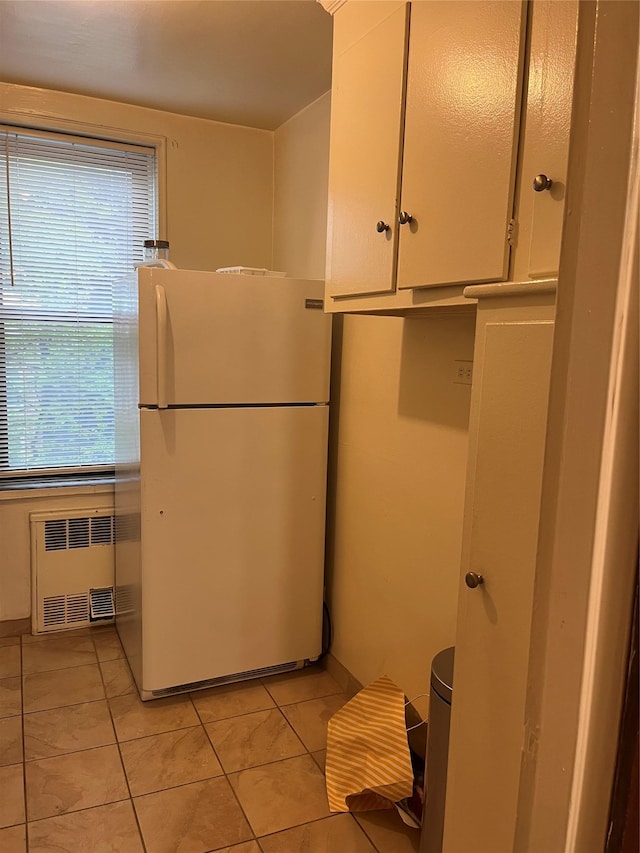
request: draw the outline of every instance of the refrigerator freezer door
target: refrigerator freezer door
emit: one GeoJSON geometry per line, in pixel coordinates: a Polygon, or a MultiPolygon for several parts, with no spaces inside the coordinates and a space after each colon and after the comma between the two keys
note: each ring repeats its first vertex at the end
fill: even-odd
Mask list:
{"type": "Polygon", "coordinates": [[[329,378],[331,318],[322,311],[323,282],[178,270],[140,268],[139,273],[139,362],[140,404],[145,407],[186,406],[216,404],[327,402],[329,398],[329,378]]]}
{"type": "Polygon", "coordinates": [[[141,410],[142,665],[141,690],[148,692],[319,656],[321,650],[328,406],[298,407],[141,410]]]}

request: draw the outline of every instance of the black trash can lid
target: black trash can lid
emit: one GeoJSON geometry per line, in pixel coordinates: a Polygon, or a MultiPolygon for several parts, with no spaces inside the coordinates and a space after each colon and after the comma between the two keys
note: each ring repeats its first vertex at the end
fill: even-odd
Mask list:
{"type": "Polygon", "coordinates": [[[452,700],[454,656],[455,647],[449,647],[438,653],[433,659],[431,673],[431,683],[432,687],[442,699],[450,704],[452,700]]]}

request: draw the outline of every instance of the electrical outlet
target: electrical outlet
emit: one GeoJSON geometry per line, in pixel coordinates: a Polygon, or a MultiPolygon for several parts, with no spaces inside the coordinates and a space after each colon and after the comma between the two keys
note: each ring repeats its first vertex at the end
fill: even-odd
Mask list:
{"type": "Polygon", "coordinates": [[[473,362],[469,360],[454,360],[454,375],[453,382],[459,384],[464,384],[471,385],[472,383],[473,369],[473,362]]]}

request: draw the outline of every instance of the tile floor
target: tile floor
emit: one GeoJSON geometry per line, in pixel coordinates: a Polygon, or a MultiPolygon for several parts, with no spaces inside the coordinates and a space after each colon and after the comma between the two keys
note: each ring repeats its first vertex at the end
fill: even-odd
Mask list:
{"type": "Polygon", "coordinates": [[[411,853],[418,848],[418,831],[405,827],[395,811],[330,815],[326,801],[323,766],[327,720],[348,698],[327,672],[319,668],[143,703],[139,699],[114,628],[99,628],[44,637],[0,638],[0,852],[5,853],[85,853],[204,853],[211,850],[232,853],[411,853]]]}

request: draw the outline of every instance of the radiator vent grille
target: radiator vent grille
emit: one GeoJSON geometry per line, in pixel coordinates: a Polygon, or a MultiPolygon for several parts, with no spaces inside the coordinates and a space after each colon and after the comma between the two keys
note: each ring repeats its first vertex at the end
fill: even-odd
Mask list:
{"type": "Polygon", "coordinates": [[[115,521],[113,516],[103,516],[91,518],[91,543],[95,545],[98,544],[112,544],[114,540],[113,534],[115,527],[115,521]]]}
{"type": "Polygon", "coordinates": [[[114,601],[114,592],[113,587],[105,587],[107,588],[90,589],[90,616],[92,621],[100,619],[112,618],[115,614],[114,601]]]}
{"type": "Polygon", "coordinates": [[[67,548],[67,520],[50,520],[45,523],[45,548],[47,551],[56,550],[62,550],[67,548]]]}
{"type": "Polygon", "coordinates": [[[66,595],[67,615],[67,623],[86,622],[89,616],[89,598],[87,594],[66,595]]]}
{"type": "Polygon", "coordinates": [[[45,597],[43,601],[43,625],[44,629],[89,621],[89,594],[72,594],[45,597]]]}
{"type": "Polygon", "coordinates": [[[115,516],[113,506],[84,506],[62,509],[55,512],[30,513],[32,580],[34,599],[32,626],[34,633],[54,632],[72,628],[87,627],[99,620],[103,623],[114,619],[113,594],[115,550],[115,516]]]}
{"type": "Polygon", "coordinates": [[[53,596],[45,598],[43,602],[43,622],[45,627],[49,627],[65,623],[65,608],[66,596],[62,595],[58,596],[53,596]]]}
{"type": "Polygon", "coordinates": [[[86,517],[63,519],[50,519],[45,521],[45,551],[87,548],[96,545],[112,545],[114,541],[115,520],[113,515],[104,515],[90,518],[86,517]]]}
{"type": "Polygon", "coordinates": [[[68,548],[88,548],[90,543],[89,522],[89,518],[74,518],[68,520],[68,548]]]}

